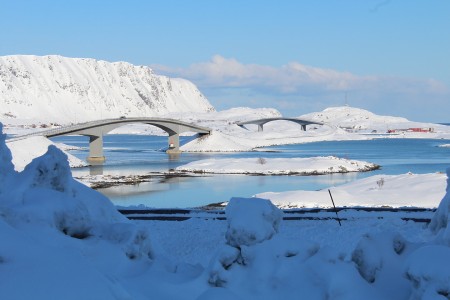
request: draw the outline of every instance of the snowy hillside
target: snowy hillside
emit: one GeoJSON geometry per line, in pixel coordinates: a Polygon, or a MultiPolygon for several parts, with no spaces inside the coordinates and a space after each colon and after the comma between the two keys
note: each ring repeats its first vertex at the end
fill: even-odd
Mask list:
{"type": "Polygon", "coordinates": [[[171,112],[207,112],[215,110],[194,84],[186,80],[156,75],[148,66],[137,66],[124,62],[113,63],[91,59],[77,58],[70,58],[59,56],[26,56],[18,55],[0,57],[0,120],[23,119],[32,119],[40,121],[65,123],[85,121],[102,118],[111,118],[123,116],[152,116],[164,114],[171,112]]]}
{"type": "Polygon", "coordinates": [[[413,122],[401,117],[385,116],[378,115],[363,109],[346,106],[341,107],[331,107],[319,112],[315,112],[299,116],[303,118],[321,122],[345,128],[356,130],[377,130],[380,132],[386,132],[391,129],[405,129],[413,127],[442,127],[441,125],[413,122]]]}

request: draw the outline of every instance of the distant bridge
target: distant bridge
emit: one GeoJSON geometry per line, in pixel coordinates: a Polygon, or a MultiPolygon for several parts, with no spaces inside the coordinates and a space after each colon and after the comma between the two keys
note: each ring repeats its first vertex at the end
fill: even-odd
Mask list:
{"type": "Polygon", "coordinates": [[[167,153],[180,153],[179,144],[179,134],[186,132],[196,132],[202,134],[210,134],[211,128],[203,127],[197,125],[173,119],[157,118],[120,118],[118,119],[108,119],[88,122],[42,131],[13,138],[11,140],[21,139],[33,136],[38,136],[53,137],[65,135],[78,135],[89,136],[89,151],[88,162],[95,163],[101,163],[105,161],[103,150],[103,136],[116,128],[132,123],[141,123],[155,126],[163,130],[168,133],[168,148],[167,153]]]}
{"type": "Polygon", "coordinates": [[[301,129],[306,132],[306,126],[314,124],[319,125],[324,125],[324,123],[307,120],[295,118],[274,117],[276,118],[266,118],[248,121],[245,121],[236,123],[237,125],[242,127],[245,125],[250,124],[254,124],[258,125],[258,132],[262,132],[264,124],[274,121],[289,121],[297,123],[297,124],[301,125],[301,129]]]}

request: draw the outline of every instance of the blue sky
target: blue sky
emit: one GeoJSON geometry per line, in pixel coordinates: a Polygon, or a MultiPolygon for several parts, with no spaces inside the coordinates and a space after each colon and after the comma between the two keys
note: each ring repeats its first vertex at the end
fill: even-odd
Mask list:
{"type": "Polygon", "coordinates": [[[217,109],[241,106],[278,108],[285,116],[294,116],[346,103],[382,114],[403,116],[420,121],[450,122],[450,0],[421,0],[399,1],[394,0],[274,1],[263,0],[231,1],[198,0],[186,1],[84,1],[44,1],[0,0],[0,55],[29,54],[39,55],[56,54],[72,57],[87,57],[112,61],[125,61],[135,64],[152,66],[157,73],[189,79],[195,83],[217,109]]]}

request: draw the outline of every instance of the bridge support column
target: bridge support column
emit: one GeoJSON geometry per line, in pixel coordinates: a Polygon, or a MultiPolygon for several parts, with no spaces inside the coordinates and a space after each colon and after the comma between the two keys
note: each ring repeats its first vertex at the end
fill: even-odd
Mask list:
{"type": "Polygon", "coordinates": [[[89,157],[88,155],[87,161],[92,164],[100,164],[104,163],[105,159],[103,152],[103,136],[101,135],[99,136],[89,136],[90,140],[89,141],[89,157]]]}
{"type": "Polygon", "coordinates": [[[174,132],[170,132],[172,133],[169,133],[168,146],[168,150],[165,152],[172,154],[182,153],[181,152],[179,148],[179,133],[174,132]]]}
{"type": "Polygon", "coordinates": [[[258,124],[258,132],[262,132],[263,130],[263,124],[258,124]]]}
{"type": "Polygon", "coordinates": [[[307,125],[303,124],[301,126],[302,131],[306,131],[306,126],[307,125]]]}

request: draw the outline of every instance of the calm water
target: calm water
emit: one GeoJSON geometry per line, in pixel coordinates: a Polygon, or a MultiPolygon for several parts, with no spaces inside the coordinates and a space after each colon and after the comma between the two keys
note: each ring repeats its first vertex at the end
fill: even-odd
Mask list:
{"type": "MultiPolygon", "coordinates": [[[[444,172],[450,165],[450,149],[437,146],[450,143],[450,140],[396,139],[379,139],[368,141],[351,141],[325,142],[269,147],[264,149],[270,152],[218,153],[195,154],[183,153],[176,159],[171,159],[167,154],[159,150],[167,146],[167,137],[126,135],[108,135],[104,139],[106,162],[102,168],[104,174],[127,174],[160,171],[165,171],[194,160],[216,157],[254,157],[255,161],[259,157],[304,157],[332,155],[345,158],[363,160],[376,163],[382,166],[381,170],[364,173],[356,173],[315,176],[265,176],[219,175],[201,177],[177,178],[168,179],[156,178],[152,182],[131,186],[121,186],[100,190],[116,204],[125,206],[142,204],[153,207],[192,207],[229,200],[233,196],[248,197],[261,192],[272,191],[276,192],[301,189],[314,190],[341,184],[376,174],[399,174],[408,172],[419,173],[444,172]]],[[[84,150],[70,151],[77,157],[84,159],[88,156],[88,141],[86,137],[75,136],[53,138],[54,141],[82,147],[84,150]]],[[[74,175],[89,174],[89,168],[74,170],[74,175]]]]}

